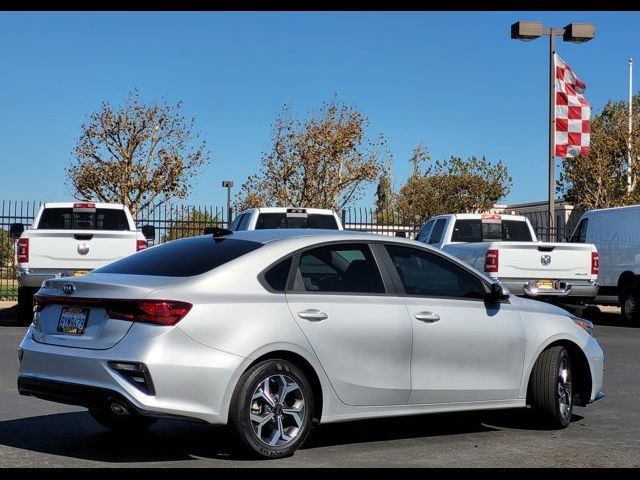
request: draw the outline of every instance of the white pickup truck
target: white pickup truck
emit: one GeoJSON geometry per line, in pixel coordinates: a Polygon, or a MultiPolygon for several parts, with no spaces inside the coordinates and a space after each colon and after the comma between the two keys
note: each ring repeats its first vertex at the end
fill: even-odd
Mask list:
{"type": "Polygon", "coordinates": [[[10,228],[10,236],[18,241],[16,248],[18,268],[18,317],[21,324],[31,323],[33,295],[40,287],[43,281],[58,276],[77,276],[148,247],[147,238],[155,238],[155,230],[153,226],[148,225],[138,232],[131,214],[127,207],[121,204],[81,202],[50,202],[42,204],[30,228],[25,229],[23,224],[12,224],[10,228]]]}
{"type": "Polygon", "coordinates": [[[592,244],[552,243],[538,241],[531,225],[526,217],[514,215],[480,214],[448,214],[434,217],[427,222],[417,235],[416,239],[452,254],[478,270],[499,281],[515,295],[546,299],[560,296],[563,303],[584,303],[593,299],[598,291],[599,258],[596,247],[592,244]]]}

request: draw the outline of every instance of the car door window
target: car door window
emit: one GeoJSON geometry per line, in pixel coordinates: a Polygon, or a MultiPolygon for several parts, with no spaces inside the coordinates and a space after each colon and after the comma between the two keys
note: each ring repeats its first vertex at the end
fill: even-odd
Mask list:
{"type": "Polygon", "coordinates": [[[381,276],[371,251],[367,245],[357,244],[340,244],[320,247],[309,250],[301,254],[297,273],[296,290],[311,292],[369,293],[384,293],[385,291],[381,276]]]}
{"type": "Polygon", "coordinates": [[[233,221],[230,227],[230,230],[233,231],[237,231],[238,229],[239,224],[246,214],[242,214],[242,215],[236,217],[233,221]]]}
{"type": "Polygon", "coordinates": [[[238,225],[238,230],[241,231],[247,230],[248,224],[251,218],[251,214],[249,213],[245,213],[241,219],[238,225]]]}
{"type": "Polygon", "coordinates": [[[427,243],[427,237],[429,233],[434,222],[434,220],[430,220],[420,231],[416,239],[421,242],[426,243],[427,243]]]}
{"type": "Polygon", "coordinates": [[[443,232],[446,220],[444,219],[438,219],[433,227],[433,231],[429,239],[429,244],[435,244],[440,243],[443,232]]]}
{"type": "Polygon", "coordinates": [[[483,299],[485,295],[485,290],[482,283],[477,277],[443,257],[410,247],[391,245],[386,245],[386,249],[389,254],[402,283],[406,294],[420,296],[471,298],[483,299]]]}

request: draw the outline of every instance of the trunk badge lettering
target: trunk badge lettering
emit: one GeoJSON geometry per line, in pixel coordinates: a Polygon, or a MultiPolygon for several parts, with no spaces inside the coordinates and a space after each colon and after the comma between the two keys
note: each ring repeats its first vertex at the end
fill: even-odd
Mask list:
{"type": "Polygon", "coordinates": [[[73,293],[75,290],[75,286],[72,284],[71,284],[68,283],[63,285],[63,292],[68,295],[73,293]]]}
{"type": "Polygon", "coordinates": [[[540,261],[541,259],[541,264],[545,266],[549,265],[551,262],[551,256],[549,255],[542,255],[540,261]]]}

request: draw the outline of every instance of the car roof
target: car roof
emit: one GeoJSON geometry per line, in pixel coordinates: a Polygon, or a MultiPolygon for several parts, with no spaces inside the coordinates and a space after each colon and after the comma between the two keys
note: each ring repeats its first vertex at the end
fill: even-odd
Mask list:
{"type": "Polygon", "coordinates": [[[262,229],[258,230],[236,231],[229,235],[222,237],[223,238],[252,241],[264,244],[286,240],[294,238],[305,239],[312,243],[316,241],[342,241],[346,240],[353,241],[391,241],[401,243],[414,244],[418,242],[400,237],[395,237],[373,233],[343,230],[326,229],[262,229]]]}

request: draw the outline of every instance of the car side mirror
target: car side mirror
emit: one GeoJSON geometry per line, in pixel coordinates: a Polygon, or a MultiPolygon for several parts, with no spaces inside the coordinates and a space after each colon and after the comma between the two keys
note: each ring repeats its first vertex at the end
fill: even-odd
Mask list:
{"type": "Polygon", "coordinates": [[[154,240],[155,238],[155,227],[152,225],[144,225],[141,230],[143,234],[144,237],[148,240],[154,240]]]}
{"type": "Polygon", "coordinates": [[[499,283],[491,283],[490,290],[486,297],[487,300],[491,302],[500,302],[505,300],[509,298],[510,294],[509,290],[506,287],[499,283]]]}
{"type": "Polygon", "coordinates": [[[23,224],[21,223],[14,223],[10,225],[9,235],[11,239],[17,239],[21,236],[25,229],[23,224]]]}

